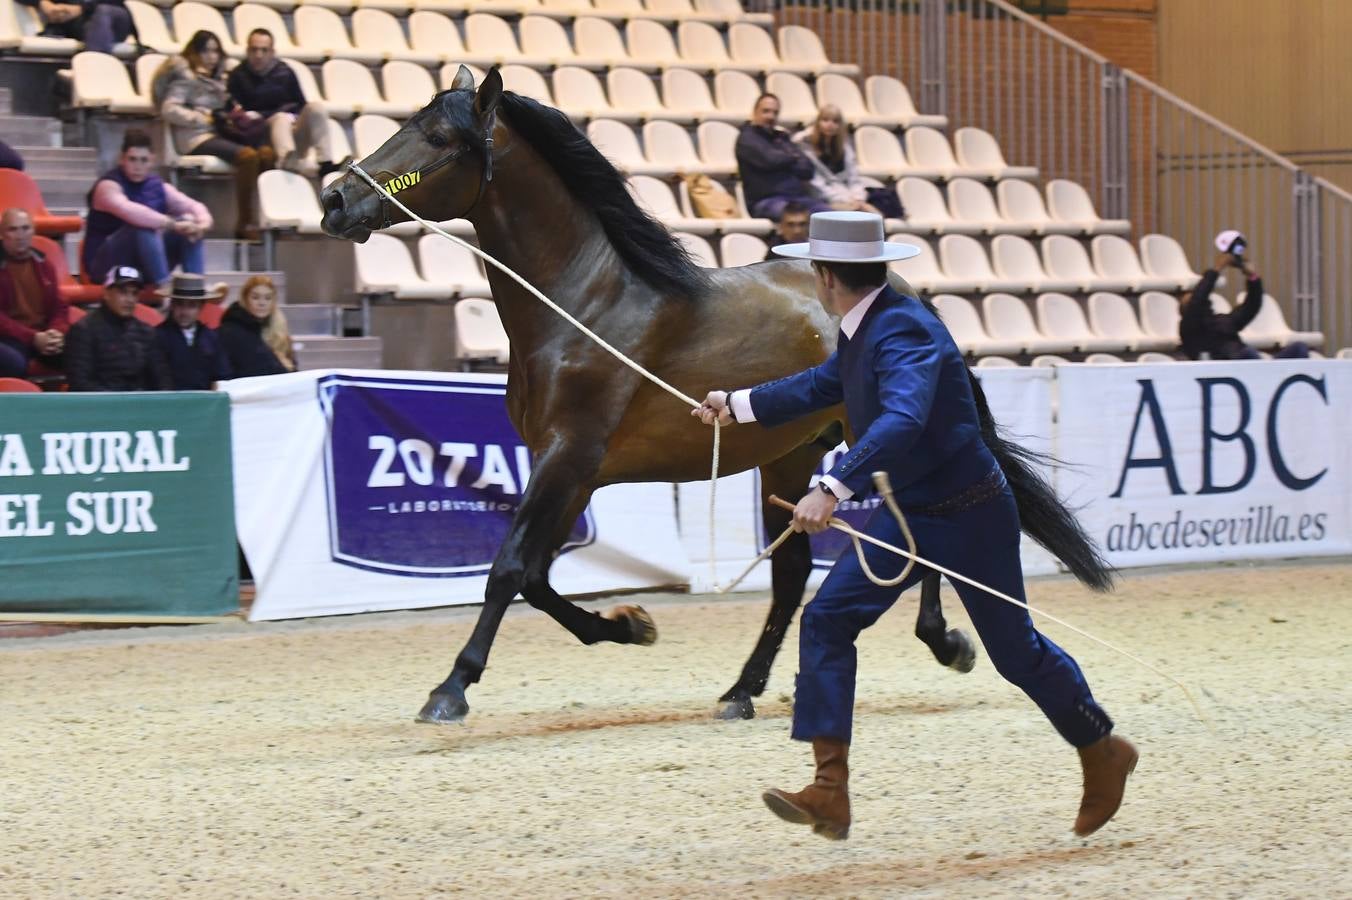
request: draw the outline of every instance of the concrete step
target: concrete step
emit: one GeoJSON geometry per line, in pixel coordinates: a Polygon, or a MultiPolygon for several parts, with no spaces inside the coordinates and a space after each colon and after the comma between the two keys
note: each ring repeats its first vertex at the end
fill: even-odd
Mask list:
{"type": "Polygon", "coordinates": [[[208,238],[205,243],[205,265],[208,270],[216,270],[229,271],[248,268],[241,265],[240,253],[239,249],[241,242],[231,239],[220,239],[208,238]]]}
{"type": "Polygon", "coordinates": [[[91,183],[96,174],[97,162],[96,151],[92,148],[57,147],[43,146],[39,147],[17,146],[15,148],[25,160],[25,171],[34,179],[51,177],[87,178],[91,183]]]}
{"type": "Polygon", "coordinates": [[[0,116],[11,116],[13,108],[11,90],[7,88],[0,88],[0,116]]]}
{"type": "Polygon", "coordinates": [[[90,176],[71,177],[38,175],[34,179],[42,193],[45,204],[52,210],[61,209],[81,211],[85,210],[88,193],[94,182],[94,178],[90,176]]]}
{"type": "Polygon", "coordinates": [[[0,135],[4,136],[4,141],[12,146],[61,147],[62,131],[60,120],[53,118],[29,116],[0,115],[0,135]]]}
{"type": "Polygon", "coordinates": [[[341,332],[341,321],[342,309],[336,305],[302,303],[279,306],[285,317],[290,331],[294,336],[339,336],[341,332]]]}
{"type": "Polygon", "coordinates": [[[293,341],[298,370],[337,368],[382,369],[383,343],[380,337],[353,337],[303,336],[293,341]]]}
{"type": "Polygon", "coordinates": [[[231,302],[239,299],[239,290],[247,279],[255,275],[266,275],[271,277],[277,289],[277,299],[280,304],[286,304],[286,274],[280,271],[266,272],[251,272],[234,269],[228,270],[212,270],[209,266],[204,277],[208,285],[212,285],[218,282],[224,282],[229,290],[226,299],[231,302]]]}

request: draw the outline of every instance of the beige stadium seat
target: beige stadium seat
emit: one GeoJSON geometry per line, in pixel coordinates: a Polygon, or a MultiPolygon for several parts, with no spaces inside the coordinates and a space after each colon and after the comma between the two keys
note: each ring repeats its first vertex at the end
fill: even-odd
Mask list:
{"type": "Polygon", "coordinates": [[[1016,368],[1020,366],[1016,361],[1002,356],[987,356],[979,359],[976,364],[976,368],[1016,368]]]}
{"type": "Polygon", "coordinates": [[[565,66],[555,68],[552,78],[553,95],[558,108],[573,119],[583,120],[595,118],[610,118],[628,122],[639,122],[643,117],[631,111],[615,109],[610,103],[596,75],[581,67],[565,66]]]}
{"type": "Polygon", "coordinates": [[[970,171],[982,173],[983,177],[994,179],[1016,178],[1021,179],[1035,179],[1039,176],[1036,167],[1010,166],[1005,160],[998,143],[989,132],[973,127],[958,128],[954,135],[955,156],[959,164],[970,171]]]}
{"type": "Polygon", "coordinates": [[[552,18],[539,15],[529,15],[522,18],[518,24],[522,52],[527,58],[546,61],[550,66],[571,65],[594,69],[605,69],[608,64],[606,60],[587,58],[575,52],[572,43],[560,22],[552,18]]]}
{"type": "Polygon", "coordinates": [[[898,138],[891,132],[878,126],[862,126],[855,131],[854,142],[859,170],[863,176],[886,179],[895,179],[913,174],[898,138]]]}
{"type": "Polygon", "coordinates": [[[707,168],[706,171],[736,173],[738,169],[735,153],[735,147],[740,131],[734,126],[725,122],[705,122],[698,127],[697,132],[700,159],[707,168]]]}
{"type": "Polygon", "coordinates": [[[781,59],[770,32],[764,28],[744,22],[736,22],[729,26],[729,47],[731,59],[741,68],[752,68],[756,71],[768,74],[775,71],[783,71],[803,75],[812,75],[815,70],[811,64],[781,59]]]}
{"type": "Polygon", "coordinates": [[[1006,220],[1019,222],[1028,226],[1035,235],[1056,234],[1080,234],[1081,230],[1076,225],[1052,220],[1047,213],[1042,194],[1035,185],[1025,181],[1012,179],[1001,181],[996,187],[997,204],[1001,214],[1006,220]]]}
{"type": "Polygon", "coordinates": [[[993,339],[1015,343],[1020,347],[1020,352],[1029,354],[1073,352],[1075,341],[1047,336],[1039,331],[1027,306],[1020,298],[1007,293],[993,293],[984,297],[982,302],[983,318],[986,330],[993,339]]]}
{"type": "Polygon", "coordinates": [[[1171,290],[1177,287],[1176,279],[1148,275],[1143,269],[1132,244],[1122,237],[1115,235],[1098,235],[1091,241],[1091,254],[1094,267],[1102,277],[1117,281],[1127,281],[1129,290],[1136,292],[1147,290],[1171,290]]]}
{"type": "Polygon", "coordinates": [[[706,12],[697,10],[691,0],[645,0],[645,8],[651,14],[675,22],[694,20],[710,22],[717,22],[726,21],[726,17],[723,13],[706,12]]]}
{"type": "Polygon", "coordinates": [[[382,95],[369,68],[356,61],[344,59],[332,59],[322,64],[322,74],[327,108],[332,113],[345,113],[349,116],[367,113],[402,118],[406,117],[413,111],[404,104],[388,102],[382,95]]]}
{"type": "Polygon", "coordinates": [[[453,308],[455,324],[455,351],[457,358],[465,361],[486,360],[505,365],[509,360],[509,340],[494,302],[480,298],[466,298],[457,302],[453,308]]]}
{"type": "Polygon", "coordinates": [[[735,71],[721,71],[714,78],[714,95],[717,109],[731,116],[740,116],[735,121],[745,122],[750,118],[757,99],[763,91],[757,81],[745,72],[735,71]]]}
{"type": "Polygon", "coordinates": [[[1059,279],[1049,276],[1043,268],[1038,249],[1028,240],[1018,235],[999,235],[992,240],[992,268],[999,277],[1021,284],[1018,292],[1039,293],[1049,291],[1074,291],[1079,289],[1079,285],[1071,279],[1059,279]]]}
{"type": "Polygon", "coordinates": [[[572,20],[579,16],[595,15],[595,10],[590,0],[540,0],[538,7],[531,10],[532,14],[544,15],[563,20],[572,20]]]}
{"type": "Polygon", "coordinates": [[[1128,300],[1119,294],[1108,292],[1095,292],[1088,298],[1088,320],[1090,328],[1095,334],[1116,339],[1128,350],[1135,352],[1153,350],[1170,350],[1178,346],[1179,342],[1177,331],[1170,337],[1148,334],[1141,326],[1128,300]]]}
{"type": "Polygon", "coordinates": [[[725,69],[738,69],[759,74],[760,68],[755,64],[738,62],[731,58],[721,33],[710,23],[699,21],[684,21],[677,28],[677,47],[683,65],[704,71],[715,72],[725,69]]]}
{"type": "Polygon", "coordinates": [[[385,11],[397,15],[406,16],[411,10],[413,5],[412,0],[354,0],[353,8],[358,11],[363,9],[385,11]]]}
{"type": "Polygon", "coordinates": [[[577,55],[590,60],[599,60],[607,67],[626,66],[651,71],[661,68],[656,62],[631,56],[618,29],[614,23],[605,19],[593,17],[576,19],[573,30],[577,55]]]}
{"type": "Polygon", "coordinates": [[[914,287],[927,293],[939,291],[964,292],[975,290],[975,283],[964,283],[948,278],[939,265],[938,260],[930,244],[922,237],[904,233],[889,235],[887,240],[896,243],[910,244],[918,248],[920,253],[906,260],[891,264],[895,271],[903,277],[914,287]]]}
{"type": "Polygon", "coordinates": [[[223,175],[233,173],[234,169],[230,164],[214,156],[203,154],[179,154],[175,145],[168,121],[161,118],[161,134],[162,160],[164,167],[173,170],[199,173],[205,175],[223,175]]]}
{"type": "MultiPolygon", "coordinates": [[[[817,103],[811,89],[803,78],[795,74],[784,72],[774,72],[767,77],[766,92],[776,94],[781,101],[780,122],[786,125],[792,124],[807,125],[815,121],[817,114],[817,103]]],[[[750,115],[750,106],[746,114],[750,115]]]]}
{"type": "MultiPolygon", "coordinates": [[[[746,203],[744,187],[740,180],[734,183],[734,196],[737,210],[744,222],[753,223],[760,227],[749,227],[745,229],[748,233],[767,234],[774,230],[774,223],[768,219],[752,217],[746,203]]],[[[721,187],[716,181],[715,186],[721,187]]],[[[725,227],[725,231],[732,229],[725,227]]]]}
{"type": "Polygon", "coordinates": [[[1179,243],[1171,237],[1163,234],[1147,234],[1140,239],[1140,258],[1143,270],[1149,275],[1170,280],[1172,284],[1172,289],[1189,290],[1200,280],[1200,274],[1192,270],[1185,253],[1179,243]]]}
{"type": "Polygon", "coordinates": [[[612,106],[621,113],[637,117],[641,120],[662,119],[693,124],[694,119],[692,115],[667,108],[662,102],[650,76],[640,70],[624,67],[610,69],[606,76],[607,90],[612,106]]]}
{"type": "MultiPolygon", "coordinates": [[[[450,90],[462,64],[458,62],[451,62],[443,65],[439,71],[439,83],[442,90],[450,90]]],[[[476,85],[480,84],[487,73],[484,69],[472,64],[464,63],[465,67],[470,71],[476,85]]],[[[501,69],[509,68],[505,66],[501,69]]]]}
{"type": "Polygon", "coordinates": [[[586,133],[589,140],[613,165],[627,175],[665,175],[671,172],[670,168],[651,162],[645,158],[637,137],[629,124],[607,119],[592,119],[587,127],[586,133]]]}
{"type": "Polygon", "coordinates": [[[677,123],[666,121],[652,121],[643,125],[643,143],[647,160],[658,170],[665,173],[727,175],[734,174],[725,169],[711,167],[700,159],[687,129],[677,123]]]}
{"type": "Polygon", "coordinates": [[[0,50],[15,50],[24,55],[49,56],[70,56],[82,50],[83,44],[79,41],[68,38],[44,36],[40,33],[44,28],[36,9],[18,4],[12,0],[3,0],[0,4],[0,50]]]}
{"type": "Polygon", "coordinates": [[[940,131],[924,126],[908,127],[905,133],[905,141],[907,158],[915,169],[928,173],[933,172],[943,178],[972,177],[981,178],[981,171],[967,169],[959,164],[946,137],[940,131]]]}
{"type": "Polygon", "coordinates": [[[978,240],[968,235],[950,233],[939,240],[939,258],[944,273],[955,282],[972,283],[979,292],[1022,290],[1023,285],[1016,280],[1002,278],[993,271],[985,251],[978,240]]]}
{"type": "MultiPolygon", "coordinates": [[[[284,59],[284,61],[291,69],[296,78],[306,102],[316,101],[326,104],[326,99],[321,91],[312,71],[308,66],[298,61],[290,59],[284,59]]],[[[350,118],[352,113],[350,109],[345,112],[341,109],[328,108],[331,117],[342,118],[350,118]]],[[[145,57],[138,61],[138,76],[139,74],[139,65],[145,57]]]]}
{"type": "Polygon", "coordinates": [[[374,153],[400,129],[400,123],[386,116],[370,114],[356,116],[353,122],[353,133],[357,158],[364,159],[374,153]]]}
{"type": "Polygon", "coordinates": [[[399,23],[390,12],[383,9],[360,8],[356,10],[351,17],[353,43],[360,51],[378,54],[385,60],[399,60],[426,66],[437,65],[441,60],[441,54],[428,51],[415,51],[410,47],[399,23]]]}
{"type": "Polygon", "coordinates": [[[1078,285],[1078,290],[1086,292],[1100,291],[1121,292],[1130,290],[1130,285],[1125,279],[1104,277],[1093,268],[1083,245],[1078,239],[1064,235],[1051,235],[1042,239],[1042,256],[1044,269],[1054,278],[1072,281],[1078,285]]]}
{"type": "Polygon", "coordinates": [[[204,3],[188,0],[188,2],[176,2],[171,12],[175,38],[180,48],[186,45],[196,31],[203,30],[211,32],[217,36],[226,55],[239,58],[244,55],[243,48],[235,40],[233,34],[219,10],[204,3]]]}
{"type": "MultiPolygon", "coordinates": [[[[137,58],[135,64],[137,91],[138,95],[145,105],[153,110],[154,106],[152,97],[154,76],[168,56],[157,53],[147,53],[137,58]]],[[[289,64],[294,68],[299,64],[293,62],[289,64]]],[[[302,92],[306,86],[302,81],[302,92]]]]}
{"type": "MultiPolygon", "coordinates": [[[[1311,347],[1322,347],[1326,341],[1323,332],[1299,331],[1290,328],[1279,304],[1273,295],[1265,293],[1258,314],[1240,333],[1241,338],[1247,343],[1258,348],[1269,348],[1289,345],[1301,341],[1311,347]]],[[[1240,294],[1236,299],[1236,305],[1243,302],[1244,295],[1240,294]]]]}
{"type": "Polygon", "coordinates": [[[1030,362],[1030,366],[1037,368],[1052,368],[1063,365],[1071,365],[1070,360],[1058,355],[1048,354],[1040,354],[1033,357],[1030,362]]]}
{"type": "Polygon", "coordinates": [[[1161,364],[1178,362],[1174,356],[1164,353],[1151,351],[1140,354],[1135,361],[1139,364],[1161,364]]]}
{"type": "Polygon", "coordinates": [[[154,113],[153,105],[136,92],[124,63],[113,55],[83,50],[72,58],[72,106],[78,109],[102,109],[114,114],[150,115],[154,113]]]}
{"type": "Polygon", "coordinates": [[[856,76],[860,73],[857,65],[832,63],[827,57],[819,36],[813,31],[802,26],[786,25],[778,29],[778,45],[780,59],[792,60],[812,66],[813,70],[816,74],[834,73],[852,76],[856,76]]]}
{"type": "Polygon", "coordinates": [[[904,83],[891,76],[874,75],[867,78],[865,82],[865,94],[869,110],[876,115],[898,116],[905,127],[928,127],[943,130],[949,126],[947,116],[920,114],[915,106],[909,91],[904,83]]]}
{"type": "Polygon", "coordinates": [[[257,3],[242,3],[233,10],[233,20],[236,32],[247,43],[248,34],[254,29],[263,28],[272,34],[276,56],[294,59],[308,63],[318,63],[323,61],[325,55],[321,52],[302,47],[294,42],[290,32],[277,9],[257,3]]]}
{"type": "Polygon", "coordinates": [[[1115,336],[1098,334],[1091,330],[1080,305],[1074,298],[1062,293],[1043,293],[1036,298],[1037,322],[1040,331],[1047,337],[1075,342],[1075,352],[1086,353],[1105,351],[1121,351],[1130,349],[1126,341],[1115,336]]]}
{"type": "Polygon", "coordinates": [[[281,231],[315,235],[322,234],[321,224],[323,212],[310,180],[299,174],[279,169],[273,169],[260,174],[258,180],[259,212],[259,228],[266,231],[281,231]]]}
{"type": "Polygon", "coordinates": [[[739,0],[694,0],[694,7],[696,11],[709,16],[718,16],[722,20],[733,24],[747,22],[759,27],[767,27],[773,25],[774,17],[769,13],[747,13],[739,0]]]}
{"type": "Polygon", "coordinates": [[[312,7],[329,9],[341,14],[349,14],[355,5],[355,0],[297,0],[296,7],[312,7]]]}
{"type": "Polygon", "coordinates": [[[464,21],[465,45],[471,56],[477,59],[491,59],[495,64],[513,63],[545,68],[552,66],[550,59],[532,57],[523,53],[509,23],[499,16],[475,12],[466,17],[464,21]]]}
{"type": "Polygon", "coordinates": [[[674,236],[680,242],[696,265],[705,268],[720,268],[719,263],[711,245],[706,238],[686,232],[677,232],[674,236]]]}
{"type": "Polygon", "coordinates": [[[182,46],[176,42],[170,33],[162,12],[151,4],[140,0],[125,0],[125,4],[143,46],[162,54],[178,54],[182,46]]]}
{"type": "Polygon", "coordinates": [[[540,71],[526,66],[512,65],[504,65],[499,71],[505,89],[530,98],[551,107],[555,105],[548,84],[540,71]]]}
{"type": "Polygon", "coordinates": [[[450,287],[428,282],[420,276],[414,265],[412,257],[403,241],[389,234],[371,234],[365,243],[354,245],[355,259],[355,290],[361,296],[393,295],[397,299],[448,299],[455,293],[450,287]]]}
{"type": "Polygon", "coordinates": [[[1029,234],[1033,230],[1027,223],[1013,222],[1004,219],[997,210],[994,199],[985,184],[971,178],[956,178],[949,182],[947,189],[950,210],[955,219],[980,226],[985,234],[1029,234]]]}
{"type": "Polygon", "coordinates": [[[768,252],[768,246],[762,238],[750,234],[734,233],[724,235],[720,242],[720,255],[725,268],[738,267],[758,263],[764,261],[768,252]]]}
{"type": "Polygon", "coordinates": [[[301,6],[294,13],[295,41],[309,53],[317,53],[327,58],[350,60],[369,65],[384,62],[384,54],[368,50],[360,50],[354,46],[342,22],[333,10],[317,6],[301,6]]]}
{"type": "Polygon", "coordinates": [[[425,234],[418,240],[418,253],[421,272],[425,281],[444,287],[461,297],[491,298],[492,294],[480,260],[477,256],[462,246],[451,242],[436,234],[425,234]]]}
{"type": "Polygon", "coordinates": [[[601,15],[615,20],[626,21],[639,18],[653,18],[644,6],[642,0],[593,0],[593,5],[597,11],[595,15],[601,15]]]}
{"type": "Polygon", "coordinates": [[[671,33],[667,27],[659,22],[649,19],[633,19],[626,25],[625,32],[629,56],[633,59],[662,68],[670,66],[683,65],[671,33]]]}
{"type": "Polygon", "coordinates": [[[411,14],[408,20],[411,47],[421,55],[434,55],[440,61],[454,66],[460,64],[491,64],[492,60],[475,59],[465,50],[460,32],[452,20],[438,12],[419,10],[411,14]]]}
{"type": "MultiPolygon", "coordinates": [[[[732,199],[739,214],[736,218],[712,219],[699,218],[699,221],[706,223],[716,231],[723,234],[739,233],[754,234],[766,234],[773,230],[773,224],[770,220],[751,217],[747,212],[739,183],[732,199]]],[[[682,215],[691,218],[696,218],[697,214],[692,205],[686,183],[682,180],[677,187],[679,205],[682,215]]],[[[713,180],[712,185],[713,191],[726,197],[728,191],[719,183],[713,180]]]]}
{"type": "Polygon", "coordinates": [[[1098,365],[1119,365],[1125,362],[1122,358],[1113,354],[1104,352],[1095,352],[1086,356],[1084,360],[1085,364],[1098,365]]]}
{"type": "Polygon", "coordinates": [[[1130,223],[1125,220],[1106,220],[1099,217],[1087,192],[1080,184],[1064,179],[1053,179],[1046,184],[1047,208],[1052,219],[1078,227],[1084,234],[1127,234],[1130,230],[1130,223]]]}
{"type": "Polygon", "coordinates": [[[862,93],[855,80],[837,74],[823,74],[816,79],[816,94],[817,106],[835,105],[841,110],[845,123],[854,127],[870,125],[893,129],[903,126],[903,117],[895,114],[881,114],[872,112],[866,107],[862,93]]]}
{"type": "Polygon", "coordinates": [[[388,102],[402,107],[406,110],[405,118],[426,106],[438,92],[436,84],[429,70],[423,66],[416,63],[402,60],[393,60],[382,67],[381,79],[384,87],[384,97],[388,102]]]}
{"type": "Polygon", "coordinates": [[[741,122],[745,120],[745,115],[735,118],[730,114],[716,108],[705,77],[690,69],[670,68],[662,71],[661,80],[663,104],[675,113],[689,116],[697,121],[741,122]]]}
{"type": "Polygon", "coordinates": [[[718,230],[717,220],[702,219],[683,214],[669,186],[655,177],[639,175],[629,179],[630,191],[636,203],[651,216],[673,231],[683,231],[703,235],[712,234],[718,230]]]}
{"type": "Polygon", "coordinates": [[[910,230],[942,234],[980,234],[983,229],[973,223],[957,221],[951,214],[940,190],[933,182],[921,178],[905,177],[898,182],[896,190],[906,213],[905,223],[910,230]]]}
{"type": "Polygon", "coordinates": [[[1153,338],[1166,339],[1172,342],[1170,346],[1177,346],[1179,342],[1179,333],[1180,311],[1177,299],[1170,294],[1154,291],[1142,293],[1139,299],[1140,311],[1140,323],[1143,330],[1153,338]]]}
{"type": "Polygon", "coordinates": [[[1025,352],[1021,341],[995,338],[988,333],[972,303],[961,297],[951,294],[938,294],[932,298],[941,320],[959,348],[965,354],[977,356],[1016,354],[1025,352]]]}

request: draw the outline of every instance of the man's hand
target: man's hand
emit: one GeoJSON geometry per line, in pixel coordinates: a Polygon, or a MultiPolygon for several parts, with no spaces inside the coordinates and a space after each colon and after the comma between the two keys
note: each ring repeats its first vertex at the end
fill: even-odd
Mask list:
{"type": "Polygon", "coordinates": [[[729,405],[729,393],[724,391],[710,391],[699,407],[691,411],[691,415],[700,419],[704,424],[712,426],[716,420],[721,425],[734,424],[729,405]]]}
{"type": "Polygon", "coordinates": [[[186,218],[175,221],[172,227],[175,232],[185,237],[190,241],[196,241],[200,239],[204,233],[204,228],[194,219],[186,218]]]}
{"type": "Polygon", "coordinates": [[[1216,256],[1212,267],[1214,271],[1221,272],[1226,268],[1234,264],[1234,258],[1229,252],[1221,252],[1216,256]]]}
{"type": "Polygon", "coordinates": [[[35,349],[41,355],[49,356],[58,354],[62,351],[64,344],[64,335],[56,329],[48,329],[48,330],[36,333],[33,339],[33,345],[35,349]]]}
{"type": "Polygon", "coordinates": [[[795,531],[816,534],[826,529],[838,502],[834,495],[815,487],[798,502],[795,508],[792,523],[795,531]]]}
{"type": "Polygon", "coordinates": [[[77,3],[60,3],[49,0],[40,0],[39,9],[46,22],[59,24],[68,22],[80,17],[83,8],[77,3]]]}

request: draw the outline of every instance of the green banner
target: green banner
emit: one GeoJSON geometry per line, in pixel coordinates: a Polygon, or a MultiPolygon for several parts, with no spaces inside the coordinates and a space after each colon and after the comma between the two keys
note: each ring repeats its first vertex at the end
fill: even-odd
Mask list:
{"type": "Polygon", "coordinates": [[[205,392],[94,394],[0,394],[0,615],[83,618],[205,617],[233,613],[239,607],[230,442],[230,407],[227,395],[205,392]]]}

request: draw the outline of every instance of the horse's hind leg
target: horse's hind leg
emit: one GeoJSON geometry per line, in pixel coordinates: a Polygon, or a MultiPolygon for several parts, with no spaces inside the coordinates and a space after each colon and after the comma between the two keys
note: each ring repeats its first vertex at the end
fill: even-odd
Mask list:
{"type": "Polygon", "coordinates": [[[975,646],[970,637],[960,629],[948,629],[940,604],[940,575],[931,571],[923,578],[921,596],[915,629],[916,636],[929,647],[939,663],[963,673],[970,672],[974,667],[976,656],[975,646]]]}
{"type": "MultiPolygon", "coordinates": [[[[811,549],[808,534],[798,533],[789,538],[771,557],[772,603],[762,632],[736,683],[719,698],[723,705],[716,714],[719,719],[749,719],[755,716],[753,698],[762,694],[767,684],[771,667],[794,615],[802,602],[805,586],[812,569],[811,549]]],[[[813,443],[798,448],[787,456],[761,467],[763,513],[767,537],[773,541],[792,520],[789,513],[767,502],[771,493],[794,503],[806,492],[811,475],[826,449],[813,443]]]]}

